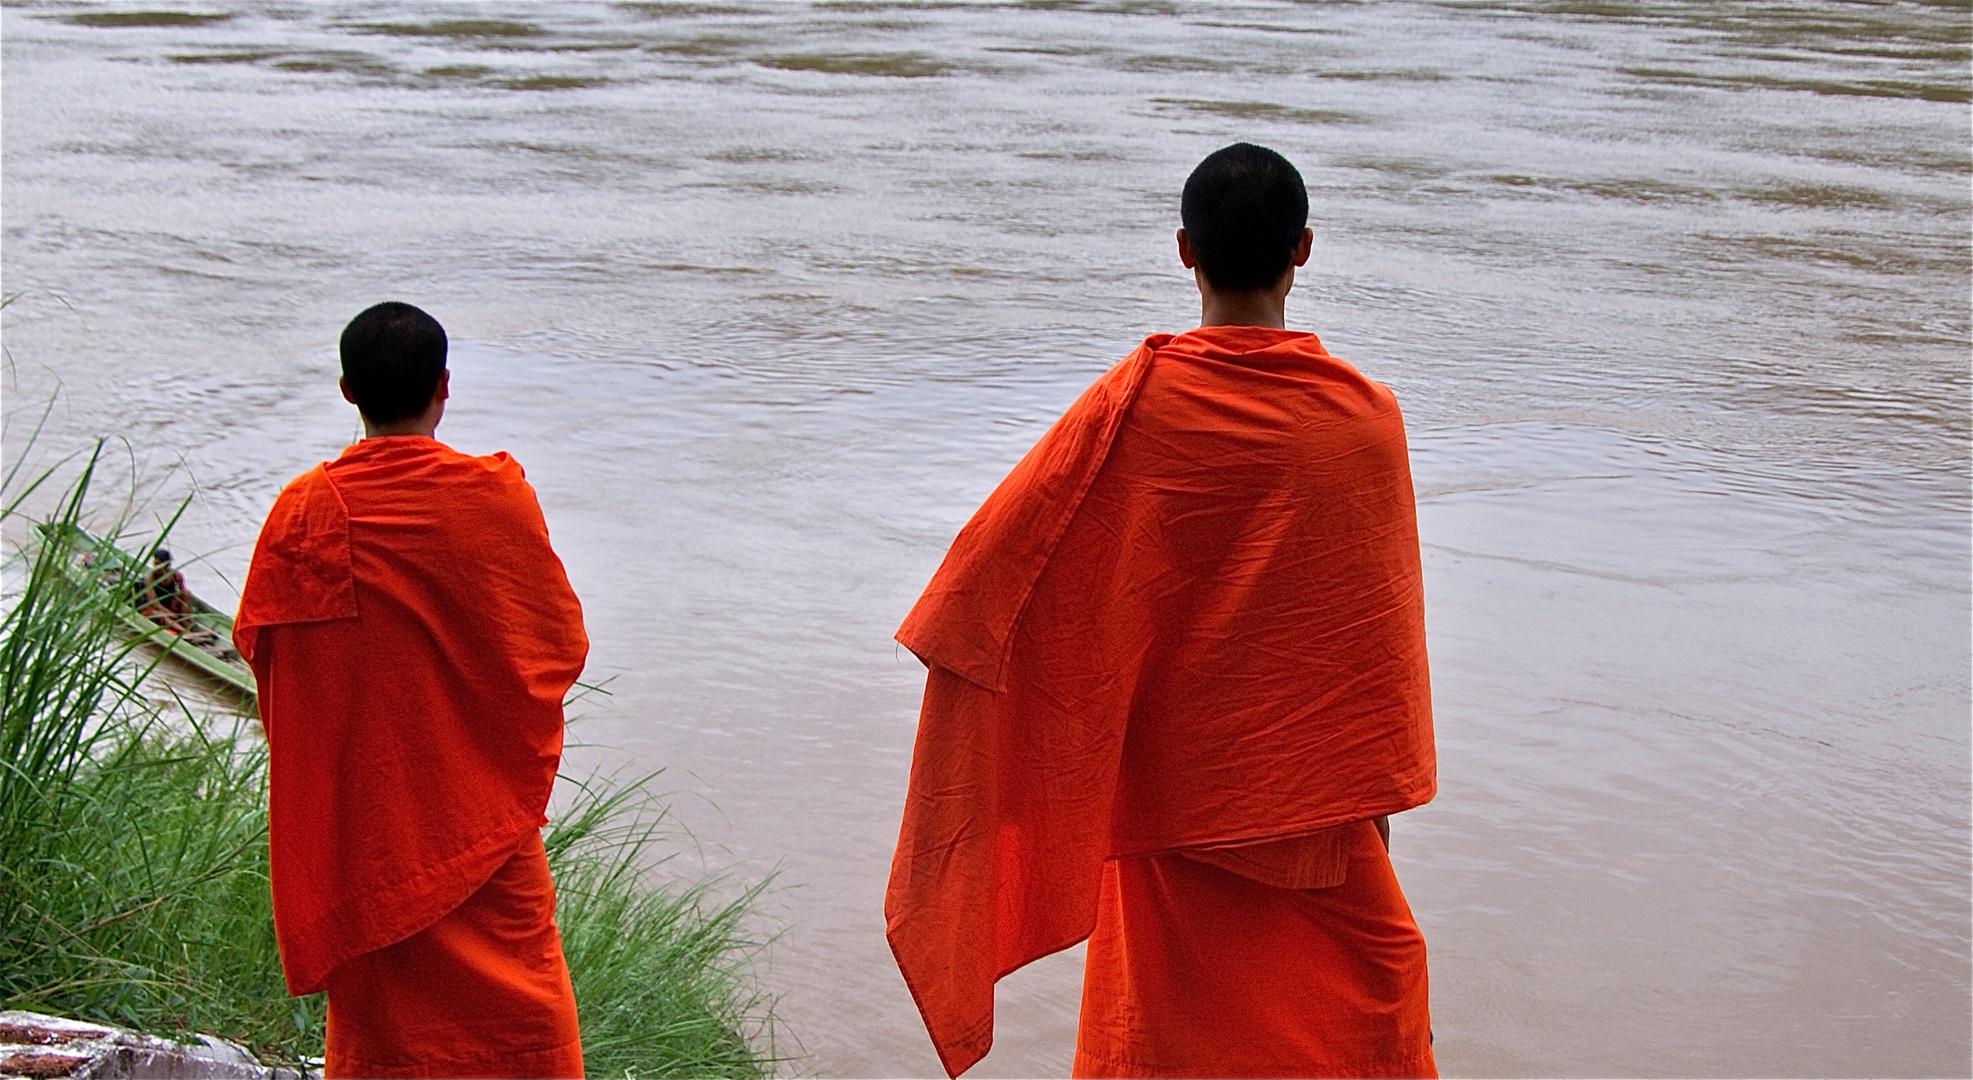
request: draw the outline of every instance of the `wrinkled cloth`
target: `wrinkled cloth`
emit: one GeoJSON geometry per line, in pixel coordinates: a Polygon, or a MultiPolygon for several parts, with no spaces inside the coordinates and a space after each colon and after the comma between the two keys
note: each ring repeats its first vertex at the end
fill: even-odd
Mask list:
{"type": "Polygon", "coordinates": [[[270,872],[277,940],[289,991],[298,995],[319,992],[339,965],[429,928],[480,889],[541,824],[562,748],[563,699],[582,668],[587,648],[579,604],[551,547],[539,505],[519,465],[505,455],[469,457],[427,437],[397,436],[363,440],[289,484],[276,501],[258,539],[235,623],[235,644],[254,669],[270,755],[270,872]]]}
{"type": "Polygon", "coordinates": [[[1324,829],[1294,837],[1211,847],[1178,849],[1174,854],[1226,870],[1260,883],[1286,889],[1328,888],[1345,882],[1349,863],[1351,842],[1360,823],[1324,829]]]}
{"type": "Polygon", "coordinates": [[[1418,543],[1403,424],[1392,394],[1325,351],[1314,335],[1251,327],[1216,327],[1152,337],[1090,387],[1009,474],[962,531],[896,637],[929,667],[901,833],[886,897],[887,938],[946,1070],[956,1077],[990,1048],[995,980],[1087,937],[1095,923],[1105,860],[1290,837],[1405,810],[1433,797],[1435,776],[1418,543]]]}
{"type": "Polygon", "coordinates": [[[584,1076],[575,1003],[554,917],[555,896],[540,835],[531,832],[485,884],[435,923],[404,940],[344,962],[328,975],[325,1078],[563,1078],[584,1076]]]}
{"type": "Polygon", "coordinates": [[[1342,879],[1322,888],[1281,888],[1200,860],[1191,852],[1119,859],[1105,865],[1096,926],[1088,942],[1074,1075],[1084,1077],[1433,1077],[1425,946],[1374,825],[1366,821],[1328,831],[1320,848],[1339,851],[1346,866],[1342,879]]]}

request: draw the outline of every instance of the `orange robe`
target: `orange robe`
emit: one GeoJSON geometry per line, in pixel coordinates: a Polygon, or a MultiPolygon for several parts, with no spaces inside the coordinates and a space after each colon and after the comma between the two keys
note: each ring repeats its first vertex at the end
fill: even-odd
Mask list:
{"type": "MultiPolygon", "coordinates": [[[[897,637],[930,667],[902,829],[886,897],[887,937],[947,1072],[958,1076],[991,1046],[994,982],[1009,971],[1089,937],[1106,901],[1129,907],[1145,857],[1305,836],[1420,805],[1436,791],[1418,545],[1403,425],[1391,393],[1325,352],[1314,335],[1250,327],[1218,327],[1152,338],[1096,382],[1018,464],[962,531],[897,637]]],[[[1310,954],[1249,952],[1299,978],[1333,981],[1353,974],[1310,954]]],[[[1144,1059],[1177,1075],[1228,1075],[1256,1069],[1256,1062],[1230,1055],[1191,1060],[1144,1059]]],[[[1402,1007],[1423,1017],[1422,942],[1415,990],[1402,1007]]],[[[1259,940],[1276,929],[1264,919],[1237,931],[1259,940]]],[[[1166,926],[1163,948],[1193,931],[1183,923],[1166,926]]],[[[1225,986],[1246,981],[1230,952],[1225,986]]],[[[1291,1048],[1272,1060],[1283,1070],[1302,1060],[1291,1048]]],[[[1421,1042],[1410,1057],[1429,1072],[1429,1049],[1421,1042]]],[[[1189,991],[1175,982],[1161,1000],[1182,1000],[1189,991]]],[[[1174,913],[1200,898],[1171,893],[1174,913]]],[[[1224,872],[1236,892],[1256,881],[1224,872]]]]}
{"type": "Polygon", "coordinates": [[[1335,862],[1333,884],[1298,889],[1258,881],[1278,866],[1232,865],[1195,850],[1116,860],[1106,863],[1096,925],[1089,942],[1073,1075],[1084,1077],[1412,1077],[1437,1075],[1431,1052],[1424,946],[1375,827],[1365,820],[1316,835],[1290,858],[1299,863],[1335,862]]]}
{"type": "Polygon", "coordinates": [[[587,656],[581,613],[520,466],[503,454],[470,458],[424,436],[365,439],[284,489],[260,534],[235,623],[235,644],[255,670],[270,753],[270,870],[277,938],[290,993],[329,992],[328,1076],[573,1076],[581,1074],[580,1044],[539,833],[562,748],[562,702],[587,656]]]}

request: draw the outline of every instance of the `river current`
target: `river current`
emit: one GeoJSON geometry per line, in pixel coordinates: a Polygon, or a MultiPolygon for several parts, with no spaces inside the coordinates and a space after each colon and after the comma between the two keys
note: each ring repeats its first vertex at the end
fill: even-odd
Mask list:
{"type": "MultiPolygon", "coordinates": [[[[1399,393],[1415,454],[1441,767],[1439,799],[1394,821],[1394,861],[1430,945],[1437,1054],[1447,1075],[1967,1075],[1969,1061],[1969,180],[1969,12],[1965,3],[711,3],[191,3],[135,6],[9,2],[0,10],[1,202],[7,455],[55,456],[103,434],[125,442],[158,498],[194,495],[174,538],[196,591],[230,604],[261,516],[285,480],[339,451],[357,426],[335,389],[335,335],[370,302],[401,298],[431,310],[453,336],[453,398],[439,437],[475,454],[506,448],[526,465],[589,619],[592,677],[613,679],[575,730],[572,765],[660,767],[700,845],[684,860],[744,883],[775,875],[759,926],[793,1073],[935,1076],[938,1067],[882,939],[881,894],[902,801],[922,669],[888,639],[961,522],[1078,390],[1147,334],[1195,325],[1198,299],[1174,252],[1178,188],[1200,156],[1237,139],[1278,148],[1308,180],[1317,247],[1290,300],[1288,320],[1399,393]]],[[[975,1076],[1063,1073],[1073,1041],[1080,954],[1072,949],[1003,981],[997,1046],[975,1076]]]]}

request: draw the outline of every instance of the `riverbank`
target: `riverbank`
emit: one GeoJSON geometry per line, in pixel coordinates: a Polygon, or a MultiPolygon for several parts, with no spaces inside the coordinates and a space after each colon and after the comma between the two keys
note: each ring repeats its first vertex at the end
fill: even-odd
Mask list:
{"type": "MultiPolygon", "coordinates": [[[[322,1055],[322,998],[287,998],[281,978],[267,883],[265,748],[250,716],[189,695],[154,677],[156,659],[117,634],[106,596],[61,574],[72,531],[56,527],[45,544],[15,553],[7,566],[6,610],[0,624],[0,853],[0,1008],[58,1014],[180,1039],[207,1032],[247,1046],[266,1063],[299,1066],[322,1055]]],[[[763,948],[748,918],[762,885],[746,888],[718,879],[680,880],[648,873],[682,837],[651,789],[652,775],[596,775],[563,784],[544,838],[558,890],[558,916],[578,1003],[589,1074],[763,1077],[778,1062],[770,1003],[755,987],[749,966],[763,948]]],[[[101,448],[72,472],[10,473],[0,515],[11,539],[28,535],[22,497],[34,494],[44,524],[79,525],[90,521],[101,448]]]]}

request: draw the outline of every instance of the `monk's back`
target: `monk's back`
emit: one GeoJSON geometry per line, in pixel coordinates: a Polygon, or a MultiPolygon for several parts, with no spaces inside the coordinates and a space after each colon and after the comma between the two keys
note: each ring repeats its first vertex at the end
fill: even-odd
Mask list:
{"type": "MultiPolygon", "coordinates": [[[[1117,822],[1119,851],[1148,850],[1223,837],[1229,813],[1295,831],[1348,821],[1429,797],[1433,774],[1421,585],[1402,417],[1390,392],[1326,352],[1314,335],[1243,327],[1196,330],[1160,347],[1088,502],[1096,512],[1076,519],[1062,551],[1099,550],[1094,531],[1121,528],[1134,578],[1104,595],[1105,620],[1136,625],[1146,636],[1133,714],[1125,740],[1117,822]],[[1281,807],[1322,806],[1303,821],[1280,821],[1281,807]]],[[[1073,581],[1093,570],[1072,556],[1050,570],[1073,581]]]]}
{"type": "MultiPolygon", "coordinates": [[[[365,624],[406,628],[428,636],[450,672],[484,692],[534,692],[499,652],[488,653],[481,638],[503,626],[523,627],[564,618],[570,598],[541,577],[531,556],[545,544],[545,523],[521,466],[504,452],[476,458],[429,439],[400,437],[365,440],[325,467],[326,475],[347,508],[358,606],[369,616],[365,624]]],[[[371,683],[368,693],[391,693],[390,683],[371,683]]],[[[370,642],[368,649],[387,656],[383,642],[370,642]]]]}
{"type": "Polygon", "coordinates": [[[1315,336],[1240,326],[1151,339],[1147,369],[1110,448],[1021,611],[1007,661],[1053,686],[1085,718],[1121,708],[1122,745],[1112,852],[1124,854],[1306,831],[1389,812],[1430,798],[1434,776],[1419,567],[1401,417],[1389,392],[1324,351],[1315,336]]]}
{"type": "Polygon", "coordinates": [[[338,963],[408,934],[458,903],[539,823],[561,749],[561,700],[587,654],[580,608],[551,549],[539,508],[519,466],[503,454],[477,459],[419,435],[366,439],[289,485],[269,514],[242,599],[238,641],[256,670],[271,753],[270,822],[277,924],[292,988],[309,993],[338,963]]]}

